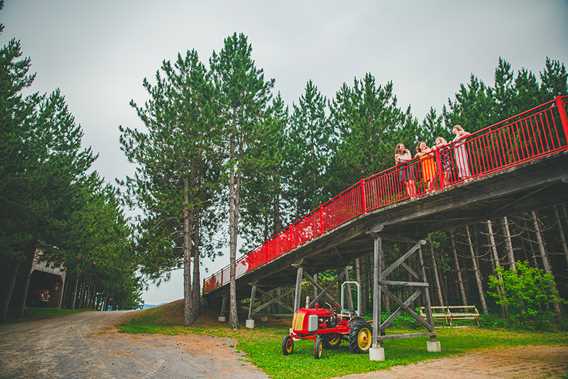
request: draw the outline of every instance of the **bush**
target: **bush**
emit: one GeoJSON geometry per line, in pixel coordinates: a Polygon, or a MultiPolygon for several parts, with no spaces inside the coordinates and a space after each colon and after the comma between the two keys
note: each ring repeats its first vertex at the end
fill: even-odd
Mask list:
{"type": "Polygon", "coordinates": [[[489,295],[495,299],[497,304],[505,306],[507,313],[507,317],[514,325],[532,329],[558,329],[560,325],[554,312],[554,304],[563,302],[559,295],[553,276],[538,268],[531,267],[526,263],[521,261],[516,264],[516,272],[508,269],[498,268],[495,274],[489,277],[489,295]]]}

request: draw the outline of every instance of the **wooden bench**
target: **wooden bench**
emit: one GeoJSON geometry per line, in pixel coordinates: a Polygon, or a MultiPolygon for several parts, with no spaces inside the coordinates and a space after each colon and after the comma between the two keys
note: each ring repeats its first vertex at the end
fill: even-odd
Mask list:
{"type": "MultiPolygon", "coordinates": [[[[442,320],[447,326],[452,326],[453,321],[460,320],[474,320],[479,327],[480,323],[480,315],[476,306],[472,305],[467,305],[465,306],[431,306],[433,323],[434,322],[442,320]]],[[[425,307],[420,307],[420,315],[426,319],[425,307]]]]}

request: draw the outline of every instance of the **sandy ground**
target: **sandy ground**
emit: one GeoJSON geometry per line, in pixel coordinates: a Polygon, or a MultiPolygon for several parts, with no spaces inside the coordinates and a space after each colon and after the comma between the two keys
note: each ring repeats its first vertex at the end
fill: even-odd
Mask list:
{"type": "Polygon", "coordinates": [[[469,353],[465,355],[423,362],[406,366],[398,366],[391,369],[342,377],[342,379],[456,379],[525,378],[537,379],[542,378],[563,378],[568,371],[568,346],[527,346],[521,347],[488,350],[469,353]]]}
{"type": "Polygon", "coordinates": [[[151,335],[133,335],[118,333],[113,326],[130,315],[125,312],[85,312],[65,317],[12,324],[0,326],[0,379],[23,378],[224,378],[266,378],[265,374],[250,364],[244,361],[243,357],[232,348],[233,342],[229,339],[195,335],[173,336],[151,335]]]}

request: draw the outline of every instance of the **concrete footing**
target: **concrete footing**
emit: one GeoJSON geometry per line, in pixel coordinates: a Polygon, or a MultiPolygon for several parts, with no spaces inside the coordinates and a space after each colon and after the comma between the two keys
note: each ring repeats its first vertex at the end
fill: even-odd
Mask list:
{"type": "Polygon", "coordinates": [[[250,329],[254,329],[255,321],[254,319],[247,319],[245,324],[246,328],[250,329]]]}
{"type": "Polygon", "coordinates": [[[372,361],[383,361],[385,360],[385,356],[384,349],[383,347],[371,347],[369,350],[369,359],[372,361]]]}
{"type": "Polygon", "coordinates": [[[437,352],[441,352],[441,346],[440,341],[435,340],[433,341],[427,341],[427,352],[432,352],[436,353],[437,352]]]}
{"type": "Polygon", "coordinates": [[[218,321],[221,322],[226,322],[226,317],[224,316],[218,316],[218,321]]]}

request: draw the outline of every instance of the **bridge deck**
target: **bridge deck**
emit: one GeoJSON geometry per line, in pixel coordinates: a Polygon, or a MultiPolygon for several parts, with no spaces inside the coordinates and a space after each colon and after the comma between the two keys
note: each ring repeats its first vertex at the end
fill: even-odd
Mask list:
{"type": "MultiPolygon", "coordinates": [[[[464,139],[450,144],[431,153],[432,164],[417,159],[405,167],[397,166],[366,179],[349,188],[254,251],[239,260],[237,267],[237,284],[240,297],[249,293],[251,281],[265,287],[272,288],[294,284],[296,270],[290,264],[302,260],[305,269],[314,273],[343,266],[353,259],[372,251],[372,239],[368,234],[368,230],[380,224],[384,228],[381,234],[397,239],[403,238],[418,239],[433,231],[450,229],[460,225],[525,211],[568,200],[568,120],[566,116],[566,97],[559,97],[551,101],[479,131],[464,139]],[[416,179],[417,198],[410,199],[401,179],[406,179],[402,174],[416,179]],[[424,178],[432,178],[436,188],[429,193],[424,184],[424,178]],[[287,245],[277,244],[284,237],[287,245]]],[[[204,280],[205,295],[217,297],[228,284],[229,271],[227,267],[204,280]]]]}

